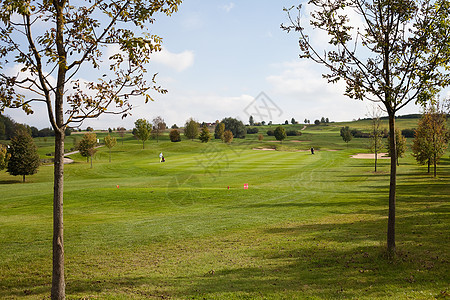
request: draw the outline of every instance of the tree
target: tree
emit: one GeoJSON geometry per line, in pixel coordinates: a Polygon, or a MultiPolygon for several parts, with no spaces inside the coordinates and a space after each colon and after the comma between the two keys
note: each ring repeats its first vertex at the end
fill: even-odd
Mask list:
{"type": "Polygon", "coordinates": [[[214,135],[215,139],[219,139],[223,140],[223,137],[225,129],[225,124],[223,123],[217,123],[215,129],[215,131],[214,135]]]}
{"type": "Polygon", "coordinates": [[[109,133],[104,139],[105,145],[108,147],[109,151],[109,162],[111,162],[111,149],[115,146],[117,142],[115,137],[111,137],[109,133]]]}
{"type": "Polygon", "coordinates": [[[205,124],[202,128],[199,138],[200,139],[202,143],[207,143],[211,139],[211,135],[209,130],[207,126],[205,124]]]}
{"type": "Polygon", "coordinates": [[[350,130],[348,126],[347,126],[340,128],[340,135],[344,141],[345,142],[347,143],[347,149],[348,147],[348,142],[352,140],[353,137],[350,130]]]}
{"type": "Polygon", "coordinates": [[[199,125],[197,121],[196,121],[192,118],[191,118],[186,121],[184,130],[184,134],[186,137],[187,138],[193,140],[198,137],[199,131],[199,125]]]}
{"type": "Polygon", "coordinates": [[[381,128],[381,110],[379,107],[373,106],[372,111],[369,112],[369,116],[371,119],[371,130],[369,136],[369,146],[372,152],[374,152],[375,156],[375,170],[373,171],[377,172],[377,165],[378,153],[382,148],[382,143],[383,131],[381,128]]]}
{"type": "Polygon", "coordinates": [[[287,137],[285,129],[281,126],[278,126],[274,131],[274,135],[276,139],[282,143],[283,140],[287,137]]]}
{"type": "Polygon", "coordinates": [[[163,118],[160,116],[158,116],[154,118],[152,122],[153,124],[153,131],[157,139],[157,142],[159,142],[159,135],[163,133],[166,128],[166,125],[163,118]]]}
{"type": "Polygon", "coordinates": [[[308,119],[305,118],[304,123],[305,124],[309,123],[308,122],[308,119]]]}
{"type": "Polygon", "coordinates": [[[224,142],[228,144],[232,144],[231,143],[233,139],[233,134],[230,130],[226,130],[224,133],[224,142]]]}
{"type": "Polygon", "coordinates": [[[143,143],[143,149],[145,149],[145,141],[149,139],[151,135],[152,127],[152,125],[145,119],[139,119],[135,121],[134,133],[137,139],[141,140],[143,143]]]}
{"type": "Polygon", "coordinates": [[[240,121],[234,118],[228,117],[229,118],[225,118],[221,121],[225,126],[225,130],[229,130],[233,133],[233,137],[236,138],[245,138],[246,134],[246,129],[244,124],[240,121]]]}
{"type": "Polygon", "coordinates": [[[325,121],[325,123],[329,123],[329,118],[326,118],[325,121]]]}
{"type": "Polygon", "coordinates": [[[91,160],[91,168],[93,167],[92,158],[92,157],[96,152],[95,146],[97,145],[97,138],[95,133],[87,132],[89,133],[85,133],[83,137],[79,142],[76,148],[80,153],[82,156],[87,158],[87,162],[89,161],[89,157],[91,160]]]}
{"type": "Polygon", "coordinates": [[[430,166],[432,162],[434,166],[434,177],[437,177],[437,163],[446,150],[449,137],[449,132],[446,125],[447,124],[446,113],[439,109],[439,105],[432,105],[427,108],[419,121],[418,127],[416,131],[412,146],[413,155],[419,164],[423,164],[428,163],[428,173],[430,173],[430,166]]]}
{"type": "Polygon", "coordinates": [[[172,129],[169,134],[169,139],[170,137],[171,142],[180,142],[181,140],[180,132],[176,129],[172,129]]]}
{"type": "Polygon", "coordinates": [[[30,135],[26,131],[20,130],[16,134],[11,140],[10,145],[8,152],[10,156],[7,166],[7,172],[14,176],[21,175],[23,176],[23,182],[25,182],[26,175],[32,175],[36,173],[40,165],[40,158],[38,153],[37,148],[33,140],[30,135]]]}
{"type": "MultiPolygon", "coordinates": [[[[406,138],[401,134],[401,130],[397,128],[396,127],[395,136],[395,140],[396,144],[395,144],[397,156],[396,154],[396,163],[398,167],[399,165],[399,158],[404,157],[404,155],[407,149],[406,138]]],[[[389,141],[386,144],[387,152],[388,150],[388,154],[391,158],[392,153],[389,141]]]]}
{"type": "Polygon", "coordinates": [[[287,125],[289,124],[288,120],[285,120],[284,124],[287,125]]]}
{"type": "Polygon", "coordinates": [[[123,144],[124,138],[126,130],[124,127],[118,127],[117,130],[118,134],[121,138],[122,142],[122,146],[123,144]]]}
{"type": "Polygon", "coordinates": [[[317,118],[314,122],[315,125],[320,125],[320,120],[317,120],[317,118]]]}
{"type": "MultiPolygon", "coordinates": [[[[383,1],[379,0],[346,0],[328,1],[314,0],[309,2],[313,7],[309,25],[327,33],[330,38],[326,50],[314,47],[308,35],[310,28],[304,21],[300,5],[298,9],[299,13],[297,18],[292,18],[290,9],[286,9],[291,23],[281,27],[287,31],[296,31],[299,35],[299,47],[302,52],[300,56],[311,60],[326,67],[330,71],[323,76],[331,83],[335,83],[342,79],[346,84],[345,95],[355,99],[381,102],[389,116],[389,132],[395,133],[395,114],[411,101],[424,102],[450,83],[448,66],[450,58],[450,22],[448,16],[450,12],[449,0],[426,1],[400,0],[383,1]],[[356,28],[352,26],[356,21],[364,24],[356,28]]],[[[396,162],[397,156],[395,134],[391,134],[389,142],[392,152],[390,173],[389,206],[387,238],[387,249],[390,256],[395,253],[396,162]]]]}
{"type": "Polygon", "coordinates": [[[262,134],[259,134],[258,137],[258,141],[262,141],[264,137],[262,134]]]}
{"type": "Polygon", "coordinates": [[[0,144],[0,171],[6,168],[10,157],[10,155],[7,150],[7,147],[3,145],[0,144]]]}
{"type": "Polygon", "coordinates": [[[295,125],[296,123],[296,122],[295,118],[292,118],[291,120],[291,124],[295,125]]]}
{"type": "Polygon", "coordinates": [[[322,117],[320,121],[320,123],[326,123],[326,121],[324,117],[322,117]]]}
{"type": "Polygon", "coordinates": [[[71,123],[80,123],[89,118],[96,118],[105,113],[121,114],[125,117],[132,106],[129,100],[136,96],[144,97],[146,102],[152,99],[149,92],[167,93],[156,82],[154,75],[150,83],[146,81],[146,69],[152,53],[161,50],[162,39],[154,34],[150,34],[147,25],[154,23],[154,17],[159,12],[169,15],[176,11],[182,0],[144,1],[140,0],[115,2],[100,0],[92,2],[46,1],[23,1],[11,0],[0,5],[0,19],[3,24],[0,28],[0,68],[16,64],[20,66],[21,72],[10,76],[0,71],[0,112],[7,108],[21,108],[28,114],[32,113],[34,103],[41,102],[46,105],[48,117],[55,134],[54,200],[53,211],[53,265],[51,299],[65,299],[63,222],[64,130],[71,123]],[[82,80],[79,71],[95,70],[91,75],[96,76],[95,72],[106,71],[92,81],[82,80]],[[106,46],[111,47],[118,46],[119,51],[109,57],[104,57],[103,52],[106,46]],[[21,92],[25,90],[34,95],[26,98],[21,92]],[[99,68],[102,62],[110,65],[105,68],[99,68]]]}
{"type": "Polygon", "coordinates": [[[249,120],[249,125],[252,126],[254,125],[254,119],[252,115],[250,115],[249,120]]]}

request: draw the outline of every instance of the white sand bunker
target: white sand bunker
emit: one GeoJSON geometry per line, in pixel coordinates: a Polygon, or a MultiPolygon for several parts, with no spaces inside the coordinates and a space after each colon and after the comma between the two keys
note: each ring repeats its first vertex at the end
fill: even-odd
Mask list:
{"type": "MultiPolygon", "coordinates": [[[[362,159],[375,159],[375,154],[373,153],[357,153],[359,154],[352,155],[351,158],[362,159]]],[[[377,159],[389,159],[391,158],[387,156],[386,157],[387,153],[378,153],[377,155],[377,159]]]]}
{"type": "Polygon", "coordinates": [[[254,148],[251,150],[255,150],[268,151],[274,151],[277,149],[271,148],[254,148]]]}

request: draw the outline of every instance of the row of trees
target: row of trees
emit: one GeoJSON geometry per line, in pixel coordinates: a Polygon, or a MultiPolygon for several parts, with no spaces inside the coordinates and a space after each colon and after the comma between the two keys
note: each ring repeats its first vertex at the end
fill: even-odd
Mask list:
{"type": "MultiPolygon", "coordinates": [[[[436,177],[437,164],[447,148],[450,139],[449,132],[447,128],[447,115],[438,103],[429,105],[424,111],[418,124],[418,128],[414,131],[412,147],[412,154],[419,164],[428,164],[428,173],[430,173],[430,165],[434,164],[434,177],[436,177]]],[[[368,135],[369,139],[369,147],[375,155],[375,173],[377,170],[377,154],[385,147],[390,157],[394,156],[393,149],[389,141],[390,132],[388,135],[388,142],[384,145],[382,140],[386,135],[386,130],[381,128],[380,111],[374,109],[371,113],[371,128],[368,135]]],[[[396,127],[395,134],[396,165],[399,166],[399,158],[403,157],[407,149],[406,136],[396,127]]],[[[354,135],[351,129],[347,126],[341,128],[340,133],[343,140],[348,144],[354,135]]]]}

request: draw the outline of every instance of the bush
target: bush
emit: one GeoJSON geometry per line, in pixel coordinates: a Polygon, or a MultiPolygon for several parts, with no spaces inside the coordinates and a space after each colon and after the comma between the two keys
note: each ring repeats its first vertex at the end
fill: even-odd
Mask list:
{"type": "Polygon", "coordinates": [[[351,135],[356,138],[369,138],[370,136],[370,134],[368,133],[364,133],[361,131],[356,129],[352,129],[351,131],[351,135]]]}
{"type": "Polygon", "coordinates": [[[268,136],[274,136],[274,131],[272,130],[268,130],[267,133],[268,136]]]}
{"type": "Polygon", "coordinates": [[[172,129],[169,134],[169,135],[171,142],[180,142],[181,140],[180,132],[176,129],[172,129]]]}
{"type": "Polygon", "coordinates": [[[415,136],[415,129],[405,129],[401,131],[401,133],[404,137],[409,138],[414,138],[415,136]]]}
{"type": "Polygon", "coordinates": [[[247,128],[247,134],[255,134],[259,132],[259,129],[257,128],[247,128]]]}
{"type": "Polygon", "coordinates": [[[301,136],[302,134],[302,133],[296,130],[289,130],[287,131],[286,132],[287,136],[301,136]]]}

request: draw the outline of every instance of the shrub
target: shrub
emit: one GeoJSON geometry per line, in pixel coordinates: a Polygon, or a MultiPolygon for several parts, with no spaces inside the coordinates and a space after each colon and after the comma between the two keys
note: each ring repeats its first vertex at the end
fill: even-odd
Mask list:
{"type": "Polygon", "coordinates": [[[274,136],[274,131],[272,130],[268,130],[267,133],[268,136],[274,136]]]}
{"type": "Polygon", "coordinates": [[[170,137],[171,142],[180,142],[181,140],[180,132],[176,129],[172,129],[169,134],[169,139],[170,137]]]}
{"type": "Polygon", "coordinates": [[[232,142],[233,138],[233,134],[230,130],[226,130],[224,133],[224,142],[230,144],[232,142]]]}
{"type": "Polygon", "coordinates": [[[414,138],[415,136],[415,129],[405,129],[401,131],[401,133],[404,137],[409,138],[414,138]]]}
{"type": "Polygon", "coordinates": [[[247,134],[255,134],[259,132],[259,129],[257,128],[247,128],[247,134]]]}
{"type": "Polygon", "coordinates": [[[263,140],[264,136],[261,134],[258,135],[258,140],[261,141],[263,140]]]}
{"type": "Polygon", "coordinates": [[[296,130],[288,130],[287,132],[286,130],[286,135],[289,136],[301,136],[302,134],[302,133],[296,130]]]}

